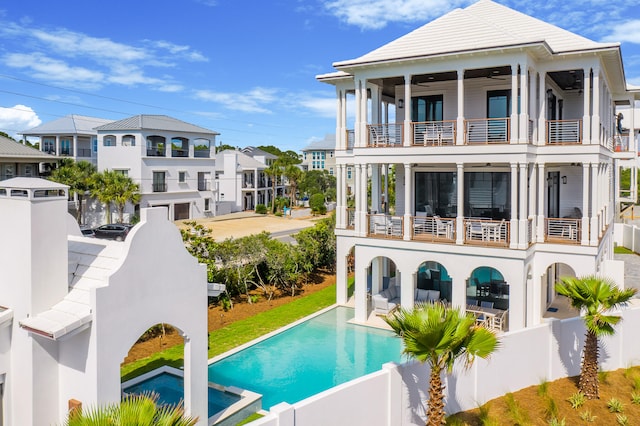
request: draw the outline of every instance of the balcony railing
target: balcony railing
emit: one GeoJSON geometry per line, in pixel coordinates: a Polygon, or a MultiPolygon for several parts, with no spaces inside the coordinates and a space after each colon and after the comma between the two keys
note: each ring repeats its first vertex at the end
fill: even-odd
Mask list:
{"type": "Polygon", "coordinates": [[[355,131],[353,130],[347,130],[346,132],[347,150],[351,150],[354,148],[355,142],[355,131]]]}
{"type": "Polygon", "coordinates": [[[165,183],[155,183],[155,182],[152,184],[153,192],[167,192],[167,184],[165,183]]]}
{"type": "Polygon", "coordinates": [[[242,188],[245,188],[252,189],[254,186],[253,182],[243,182],[242,188]]]}
{"type": "Polygon", "coordinates": [[[77,149],[77,157],[90,157],[92,156],[91,149],[83,148],[81,149],[77,149]]]}
{"type": "Polygon", "coordinates": [[[368,138],[367,147],[398,147],[403,145],[403,124],[372,124],[367,126],[368,132],[368,138]]]}
{"type": "Polygon", "coordinates": [[[347,217],[346,228],[349,229],[354,229],[355,227],[355,209],[353,208],[348,208],[346,209],[347,213],[347,217]]]}
{"type": "Polygon", "coordinates": [[[147,156],[154,156],[163,157],[165,156],[165,152],[164,149],[151,148],[147,148],[147,156]]]}
{"type": "Polygon", "coordinates": [[[496,119],[473,119],[465,120],[465,132],[466,136],[465,141],[466,144],[482,144],[505,143],[509,143],[510,123],[510,118],[498,118],[496,119]]]}
{"type": "Polygon", "coordinates": [[[172,149],[171,153],[172,157],[188,157],[188,150],[182,149],[172,149]]]}
{"type": "Polygon", "coordinates": [[[432,217],[421,216],[412,217],[412,239],[422,241],[445,242],[451,242],[455,241],[456,220],[452,218],[441,218],[436,216],[432,217]]]}
{"type": "Polygon", "coordinates": [[[548,145],[561,144],[582,144],[582,120],[547,120],[547,135],[546,142],[548,145]]]}
{"type": "Polygon", "coordinates": [[[533,143],[534,122],[533,120],[529,120],[528,125],[528,143],[531,144],[533,143]]]}
{"type": "Polygon", "coordinates": [[[372,236],[388,238],[403,238],[403,218],[399,217],[381,214],[370,214],[368,217],[368,235],[372,236]]]}
{"type": "Polygon", "coordinates": [[[529,245],[532,245],[534,241],[534,224],[533,219],[534,218],[530,217],[527,222],[527,241],[529,245]]]}
{"type": "Polygon", "coordinates": [[[495,220],[476,218],[464,218],[465,239],[465,243],[469,243],[489,245],[506,246],[508,245],[509,239],[510,223],[504,219],[499,221],[495,220]]]}
{"type": "Polygon", "coordinates": [[[550,242],[561,243],[579,244],[581,237],[581,219],[565,218],[545,218],[545,225],[546,228],[545,233],[546,241],[550,242]]]}
{"type": "Polygon", "coordinates": [[[194,149],[194,157],[197,158],[210,158],[210,150],[208,149],[194,149]]]}
{"type": "Polygon", "coordinates": [[[629,150],[629,136],[627,135],[616,135],[613,139],[613,147],[614,151],[619,152],[628,152],[629,150]]]}
{"type": "Polygon", "coordinates": [[[210,191],[211,189],[211,182],[209,181],[198,181],[198,191],[210,191]]]}
{"type": "Polygon", "coordinates": [[[413,146],[432,146],[455,145],[456,137],[456,121],[433,121],[431,122],[412,122],[413,146]]]}

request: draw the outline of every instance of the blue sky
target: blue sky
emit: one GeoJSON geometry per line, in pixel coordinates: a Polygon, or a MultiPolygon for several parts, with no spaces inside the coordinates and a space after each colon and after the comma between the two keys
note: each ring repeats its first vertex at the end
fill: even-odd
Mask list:
{"type": "MultiPolygon", "coordinates": [[[[315,81],[315,75],[333,71],[331,63],[360,56],[404,34],[457,7],[464,7],[473,2],[457,0],[150,0],[124,1],[66,0],[62,2],[35,0],[0,2],[0,130],[13,135],[39,124],[70,114],[119,119],[138,114],[165,114],[220,132],[219,141],[233,146],[276,145],[283,149],[298,150],[311,141],[335,131],[335,93],[332,87],[315,81]]],[[[640,0],[615,2],[599,0],[548,2],[511,0],[498,2],[594,40],[621,42],[626,75],[629,83],[640,85],[640,0]]]]}

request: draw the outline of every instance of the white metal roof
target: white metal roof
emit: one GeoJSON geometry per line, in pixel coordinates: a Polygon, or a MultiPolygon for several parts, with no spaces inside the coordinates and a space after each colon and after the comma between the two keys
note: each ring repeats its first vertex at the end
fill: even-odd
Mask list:
{"type": "Polygon", "coordinates": [[[358,58],[334,63],[335,68],[347,68],[355,66],[388,61],[443,55],[458,52],[464,52],[536,44],[543,44],[553,53],[593,50],[618,47],[619,43],[598,43],[489,0],[481,0],[464,9],[456,9],[429,23],[381,47],[358,58]]]}
{"type": "Polygon", "coordinates": [[[77,115],[69,115],[59,119],[44,123],[29,130],[25,130],[22,134],[26,136],[68,135],[96,135],[97,133],[94,128],[108,123],[113,120],[77,115]]]}
{"type": "Polygon", "coordinates": [[[95,128],[95,130],[102,132],[112,130],[160,130],[180,132],[208,134],[214,136],[220,133],[164,115],[137,115],[135,116],[112,122],[95,128]]]}
{"type": "Polygon", "coordinates": [[[262,170],[268,167],[264,164],[241,151],[233,150],[224,150],[216,154],[216,170],[223,170],[224,168],[225,154],[236,153],[237,155],[237,164],[242,170],[249,169],[255,169],[262,170]]]}

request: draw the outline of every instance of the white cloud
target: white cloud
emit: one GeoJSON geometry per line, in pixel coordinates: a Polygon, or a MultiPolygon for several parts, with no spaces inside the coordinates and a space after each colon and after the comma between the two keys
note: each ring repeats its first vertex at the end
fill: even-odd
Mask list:
{"type": "Polygon", "coordinates": [[[640,19],[632,20],[620,23],[619,22],[611,26],[612,32],[603,39],[606,41],[610,41],[627,42],[636,44],[640,44],[640,19]]]}
{"type": "Polygon", "coordinates": [[[87,68],[70,66],[66,62],[48,57],[40,53],[11,53],[3,57],[5,64],[13,68],[29,69],[33,77],[70,87],[94,88],[99,86],[105,77],[103,73],[98,71],[94,71],[87,68]]]}
{"type": "Polygon", "coordinates": [[[331,118],[336,118],[336,98],[310,98],[301,99],[298,101],[300,106],[309,110],[313,113],[322,117],[331,118]]]}
{"type": "Polygon", "coordinates": [[[208,62],[208,58],[207,58],[199,52],[191,50],[191,46],[182,45],[178,45],[170,42],[164,41],[157,41],[153,43],[157,48],[167,50],[172,56],[180,58],[185,59],[191,62],[208,62]]]}
{"type": "Polygon", "coordinates": [[[384,28],[389,22],[427,22],[457,7],[469,4],[470,0],[327,0],[324,4],[325,9],[346,23],[357,26],[363,29],[377,29],[384,28]]]}
{"type": "Polygon", "coordinates": [[[0,129],[1,129],[18,140],[17,134],[23,131],[40,125],[42,122],[32,108],[24,105],[17,105],[8,108],[0,107],[0,129]]]}
{"type": "Polygon", "coordinates": [[[214,102],[220,104],[226,108],[232,110],[254,113],[272,113],[270,107],[278,101],[277,93],[277,89],[258,87],[243,93],[233,93],[217,92],[206,90],[196,90],[195,97],[200,100],[214,102]]]}

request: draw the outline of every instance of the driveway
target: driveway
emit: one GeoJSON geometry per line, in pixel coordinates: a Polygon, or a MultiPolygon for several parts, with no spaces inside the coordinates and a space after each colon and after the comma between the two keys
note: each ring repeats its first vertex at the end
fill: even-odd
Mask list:
{"type": "MultiPolygon", "coordinates": [[[[266,231],[270,233],[276,238],[281,239],[306,228],[313,226],[319,217],[314,217],[310,215],[310,211],[300,210],[294,210],[295,216],[280,217],[267,215],[261,215],[250,212],[241,212],[209,218],[195,219],[196,223],[200,224],[212,230],[212,237],[217,241],[222,241],[229,238],[237,238],[266,231]]],[[[176,224],[179,228],[186,228],[182,221],[177,221],[176,224]]]]}

